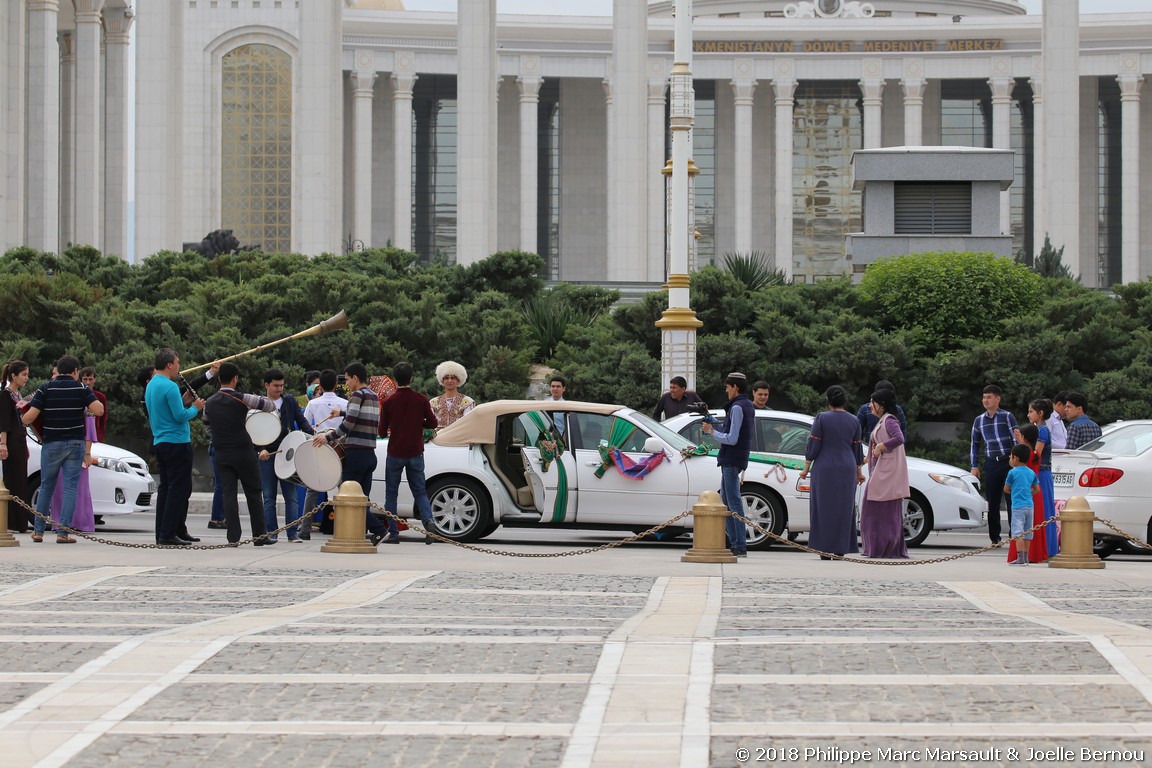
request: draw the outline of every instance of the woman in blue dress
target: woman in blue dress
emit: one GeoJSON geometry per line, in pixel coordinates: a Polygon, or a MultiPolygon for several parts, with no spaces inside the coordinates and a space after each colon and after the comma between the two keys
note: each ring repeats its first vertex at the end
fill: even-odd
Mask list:
{"type": "MultiPolygon", "coordinates": [[[[811,527],[807,545],[814,549],[838,555],[858,552],[855,502],[857,485],[864,481],[862,466],[864,461],[859,420],[846,410],[847,394],[841,386],[834,385],[826,391],[828,410],[816,416],[807,445],[805,466],[799,477],[803,479],[811,473],[810,515],[811,527]]],[[[831,559],[823,554],[821,559],[831,559]]]]}

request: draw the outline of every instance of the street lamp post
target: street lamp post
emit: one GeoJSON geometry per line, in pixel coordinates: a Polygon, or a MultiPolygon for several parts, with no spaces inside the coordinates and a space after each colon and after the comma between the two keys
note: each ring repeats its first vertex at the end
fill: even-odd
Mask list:
{"type": "Polygon", "coordinates": [[[692,0],[676,0],[674,59],[670,80],[670,128],[672,136],[670,236],[668,288],[668,307],[656,323],[662,338],[661,385],[665,385],[671,377],[679,375],[686,379],[689,389],[696,389],[696,331],[702,324],[690,307],[689,259],[691,218],[689,214],[689,168],[691,148],[691,134],[694,118],[694,96],[691,68],[692,46],[692,0]]]}

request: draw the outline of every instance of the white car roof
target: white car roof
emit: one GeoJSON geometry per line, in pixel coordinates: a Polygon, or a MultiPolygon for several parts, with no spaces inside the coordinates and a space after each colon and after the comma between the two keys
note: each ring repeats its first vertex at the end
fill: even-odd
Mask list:
{"type": "Polygon", "coordinates": [[[500,400],[478,405],[469,413],[451,425],[438,432],[431,442],[437,445],[462,447],[474,444],[492,444],[496,442],[497,419],[503,415],[524,413],[530,411],[592,413],[608,415],[627,410],[624,406],[564,400],[558,401],[549,399],[540,401],[532,400],[500,400]]]}

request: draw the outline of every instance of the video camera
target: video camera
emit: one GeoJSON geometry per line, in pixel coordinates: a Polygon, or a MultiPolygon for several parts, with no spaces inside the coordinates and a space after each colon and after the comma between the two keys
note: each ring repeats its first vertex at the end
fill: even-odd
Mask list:
{"type": "Polygon", "coordinates": [[[687,410],[692,413],[702,416],[706,422],[714,425],[720,422],[710,413],[710,409],[707,403],[703,402],[696,402],[687,405],[687,410]]]}

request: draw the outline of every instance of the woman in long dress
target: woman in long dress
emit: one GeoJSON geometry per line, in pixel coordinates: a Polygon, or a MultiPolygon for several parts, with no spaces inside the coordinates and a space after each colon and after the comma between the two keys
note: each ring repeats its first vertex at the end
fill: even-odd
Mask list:
{"type": "MultiPolygon", "coordinates": [[[[28,464],[29,454],[26,429],[21,420],[21,388],[26,385],[29,377],[29,366],[21,360],[11,360],[5,365],[1,374],[3,391],[0,395],[0,432],[3,438],[0,442],[0,459],[2,463],[4,484],[11,495],[30,505],[31,499],[28,484],[28,464]]],[[[8,528],[18,532],[26,532],[31,524],[30,513],[18,504],[10,502],[8,506],[8,528]]]]}
{"type": "MultiPolygon", "coordinates": [[[[840,555],[858,552],[855,507],[856,486],[864,480],[862,469],[863,455],[859,420],[845,409],[847,398],[845,390],[837,384],[826,391],[828,410],[817,415],[812,427],[806,450],[805,465],[800,478],[811,476],[810,509],[811,528],[807,546],[820,551],[840,555]]],[[[831,559],[826,555],[821,555],[822,559],[831,559]]]]}
{"type": "Polygon", "coordinates": [[[908,471],[904,444],[905,439],[895,415],[896,405],[894,395],[888,390],[879,390],[871,395],[870,411],[879,419],[869,438],[869,475],[861,506],[860,525],[864,556],[876,558],[909,558],[904,536],[903,513],[903,500],[909,496],[908,471]]]}
{"type": "MultiPolygon", "coordinates": [[[[1014,436],[1019,444],[1025,445],[1031,450],[1026,466],[1031,469],[1040,477],[1042,464],[1042,452],[1046,445],[1041,445],[1041,437],[1048,441],[1050,433],[1046,425],[1038,427],[1035,420],[1015,430],[1014,436]]],[[[1038,532],[1028,541],[1028,563],[1044,563],[1050,555],[1045,534],[1038,532]]],[[[1046,505],[1042,494],[1033,494],[1033,514],[1030,527],[1042,523],[1046,518],[1046,505]]],[[[1008,550],[1009,564],[1017,558],[1017,540],[1012,538],[1008,550]]],[[[1030,420],[1034,414],[1030,406],[1029,413],[1030,420]]],[[[1051,483],[1050,457],[1048,475],[1051,483]]],[[[1043,489],[1043,480],[1038,481],[1043,489]]]]}

